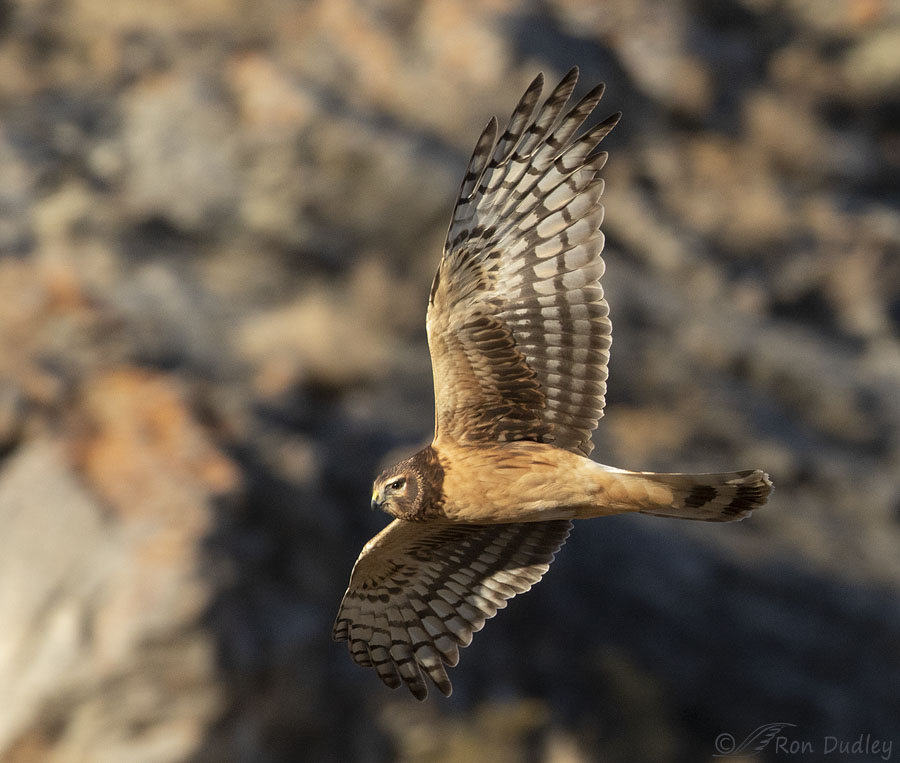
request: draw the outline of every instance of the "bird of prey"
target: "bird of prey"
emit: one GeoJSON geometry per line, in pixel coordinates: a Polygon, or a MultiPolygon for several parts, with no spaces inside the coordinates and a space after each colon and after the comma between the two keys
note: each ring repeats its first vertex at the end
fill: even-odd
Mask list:
{"type": "Polygon", "coordinates": [[[737,521],[765,503],[772,485],[761,470],[711,474],[669,474],[627,471],[591,461],[591,434],[603,412],[612,329],[600,279],[604,271],[600,172],[608,156],[596,147],[621,118],[618,113],[577,134],[602,97],[602,84],[565,110],[579,74],[574,67],[539,107],[543,75],[532,81],[498,138],[495,117],[484,128],[466,170],[428,302],[427,333],[432,362],[436,411],[434,440],[428,447],[384,471],[374,482],[372,504],[395,519],[366,544],[356,562],[333,629],[334,640],[348,640],[351,657],[360,665],[373,667],[383,682],[394,689],[404,683],[418,700],[427,697],[426,676],[446,696],[452,689],[445,666],[454,666],[474,635],[510,598],[538,583],[571,530],[571,520],[631,512],[707,521],[737,521]]]}

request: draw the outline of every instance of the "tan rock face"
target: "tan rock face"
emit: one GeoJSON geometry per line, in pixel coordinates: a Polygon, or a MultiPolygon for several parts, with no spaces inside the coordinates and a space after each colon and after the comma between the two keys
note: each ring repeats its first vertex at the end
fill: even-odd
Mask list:
{"type": "Polygon", "coordinates": [[[0,291],[3,315],[2,432],[7,453],[0,479],[0,574],[0,619],[4,624],[0,645],[0,681],[3,701],[10,709],[0,722],[0,746],[4,760],[174,760],[198,748],[209,725],[222,711],[222,693],[215,680],[215,642],[199,627],[214,595],[215,585],[204,577],[206,540],[215,527],[217,506],[232,501],[240,489],[240,471],[208,434],[192,407],[187,386],[174,376],[125,364],[112,348],[121,325],[110,307],[90,299],[70,269],[8,260],[0,263],[0,291]],[[137,737],[127,729],[135,723],[144,729],[137,737]]]}
{"type": "Polygon", "coordinates": [[[219,451],[196,421],[185,400],[185,391],[178,381],[141,369],[124,367],[99,375],[88,383],[84,391],[83,406],[85,437],[78,445],[78,457],[85,479],[116,514],[124,518],[153,518],[187,528],[193,536],[210,528],[186,514],[197,495],[207,494],[213,498],[231,493],[239,487],[239,476],[236,466],[219,451]]]}

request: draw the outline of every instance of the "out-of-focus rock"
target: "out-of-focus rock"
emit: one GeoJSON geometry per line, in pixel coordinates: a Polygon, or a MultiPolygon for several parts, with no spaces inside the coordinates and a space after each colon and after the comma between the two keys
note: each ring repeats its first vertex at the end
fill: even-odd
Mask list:
{"type": "Polygon", "coordinates": [[[139,219],[163,218],[177,228],[193,232],[226,222],[233,214],[237,200],[239,180],[234,132],[229,127],[233,120],[218,83],[190,75],[167,74],[151,78],[134,86],[123,99],[123,149],[125,158],[124,195],[128,209],[139,219]]]}
{"type": "Polygon", "coordinates": [[[816,174],[826,172],[833,166],[828,137],[808,109],[794,99],[776,97],[771,93],[761,92],[747,97],[745,104],[745,116],[749,141],[756,145],[774,164],[803,174],[808,183],[815,178],[816,174]]]}
{"type": "Polygon", "coordinates": [[[648,150],[645,168],[656,180],[670,210],[701,235],[716,241],[733,253],[756,252],[785,241],[795,228],[789,200],[761,162],[759,153],[751,147],[713,134],[701,134],[686,140],[678,147],[671,144],[654,146],[648,150]]]}
{"type": "Polygon", "coordinates": [[[78,459],[86,478],[109,506],[124,516],[144,513],[193,537],[210,529],[192,504],[198,495],[224,496],[238,489],[239,477],[234,465],[218,451],[195,421],[177,383],[140,369],[120,368],[89,380],[85,386],[81,411],[84,421],[78,423],[85,429],[84,439],[78,444],[78,459]]]}
{"type": "Polygon", "coordinates": [[[0,124],[0,170],[4,178],[3,188],[0,192],[0,250],[7,252],[19,252],[27,250],[30,244],[30,206],[34,191],[34,177],[27,164],[16,152],[7,131],[0,124]]]}
{"type": "Polygon", "coordinates": [[[80,287],[77,277],[70,267],[51,263],[46,265],[12,259],[2,259],[0,265],[0,374],[18,387],[26,404],[33,403],[49,411],[55,410],[61,405],[73,379],[93,365],[98,344],[110,351],[109,360],[116,357],[106,341],[113,338],[110,317],[101,307],[93,303],[80,287]],[[104,341],[97,341],[102,334],[104,341]]]}
{"type": "MultiPolygon", "coordinates": [[[[891,3],[880,0],[850,0],[846,2],[834,3],[827,0],[789,0],[786,7],[790,14],[805,27],[814,31],[839,38],[848,34],[864,32],[896,14],[896,9],[892,10],[891,3]]],[[[748,5],[754,5],[759,0],[749,0],[748,5]]]]}
{"type": "Polygon", "coordinates": [[[867,100],[900,96],[900,25],[877,30],[857,43],[845,56],[843,64],[845,77],[851,88],[851,95],[867,100]]]}
{"type": "Polygon", "coordinates": [[[214,684],[214,647],[196,626],[205,598],[199,584],[201,528],[186,526],[178,534],[192,538],[169,557],[159,557],[160,544],[175,550],[153,518],[109,518],[105,503],[79,478],[59,444],[36,440],[21,450],[5,465],[0,482],[0,514],[2,518],[0,608],[4,624],[0,662],[4,700],[9,709],[0,725],[0,753],[6,761],[42,760],[57,763],[81,760],[111,761],[125,759],[150,762],[172,760],[188,755],[197,747],[207,727],[221,709],[221,695],[214,684]]]}
{"type": "Polygon", "coordinates": [[[18,385],[13,381],[6,380],[0,383],[0,451],[8,450],[13,446],[21,434],[26,412],[26,406],[24,396],[18,385]]]}
{"type": "Polygon", "coordinates": [[[502,26],[509,17],[503,2],[476,7],[463,0],[429,0],[425,2],[398,4],[389,10],[348,0],[311,3],[300,11],[291,30],[295,35],[284,55],[315,84],[330,89],[358,108],[362,104],[377,112],[395,114],[415,128],[434,132],[449,141],[457,137],[467,119],[489,104],[485,94],[502,86],[507,76],[522,77],[523,87],[530,75],[510,71],[511,44],[502,26]],[[465,83],[469,97],[460,100],[454,83],[465,83]]]}
{"type": "Polygon", "coordinates": [[[28,723],[37,720],[46,704],[60,688],[67,688],[78,670],[88,673],[82,660],[84,627],[93,620],[90,603],[105,578],[111,578],[122,559],[113,542],[104,535],[102,508],[77,480],[59,447],[47,442],[35,442],[5,464],[0,483],[0,508],[4,530],[0,537],[2,577],[0,603],[4,624],[0,664],[5,702],[9,709],[0,723],[0,749],[7,750],[28,723]],[[51,606],[55,600],[65,602],[63,606],[51,606]]]}
{"type": "MultiPolygon", "coordinates": [[[[223,710],[223,697],[214,677],[216,644],[200,626],[217,588],[203,573],[209,564],[204,540],[213,532],[219,506],[233,501],[240,488],[240,474],[200,425],[183,384],[160,373],[123,366],[118,340],[123,324],[107,306],[91,301],[65,262],[0,261],[3,360],[0,369],[0,437],[5,458],[0,474],[0,616],[5,624],[0,642],[0,681],[9,710],[0,723],[0,758],[12,761],[138,760],[150,762],[182,759],[200,747],[205,731],[223,710]]],[[[46,239],[65,245],[64,225],[46,239]]]]}
{"type": "Polygon", "coordinates": [[[281,394],[295,384],[305,383],[337,389],[366,380],[383,377],[386,371],[385,362],[396,350],[387,332],[390,328],[409,324],[414,316],[423,317],[424,305],[413,302],[409,290],[400,287],[401,280],[392,276],[378,260],[369,260],[359,264],[346,288],[330,293],[324,288],[314,289],[291,304],[266,311],[249,319],[236,333],[234,339],[238,354],[259,369],[256,379],[258,391],[266,397],[281,394]]]}
{"type": "Polygon", "coordinates": [[[383,713],[382,721],[399,743],[401,756],[405,760],[421,762],[430,761],[443,761],[450,763],[471,758],[482,758],[503,763],[514,763],[528,756],[528,737],[548,722],[547,708],[532,699],[521,702],[482,706],[470,723],[436,718],[423,722],[401,705],[389,708],[383,713]]]}

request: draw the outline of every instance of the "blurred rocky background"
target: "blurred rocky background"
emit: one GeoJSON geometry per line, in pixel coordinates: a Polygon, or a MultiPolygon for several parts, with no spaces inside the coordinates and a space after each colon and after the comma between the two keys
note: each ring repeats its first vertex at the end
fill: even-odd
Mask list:
{"type": "MultiPolygon", "coordinates": [[[[781,735],[814,745],[802,760],[822,759],[825,735],[854,742],[862,733],[900,750],[900,9],[895,0],[534,0],[142,0],[7,0],[0,5],[0,762],[237,761],[698,761],[734,749],[763,723],[791,723],[781,735]],[[455,694],[421,703],[386,688],[329,639],[332,621],[359,548],[388,520],[368,510],[370,481],[385,459],[430,437],[433,405],[423,319],[427,293],[467,155],[491,113],[504,119],[538,70],[552,83],[575,63],[583,69],[579,94],[601,79],[609,86],[598,115],[625,111],[608,143],[606,285],[615,325],[608,407],[595,438],[599,461],[637,469],[708,471],[763,467],[778,487],[768,508],[738,525],[713,526],[626,516],[579,525],[543,583],[488,624],[452,672],[455,694]]],[[[772,742],[756,760],[785,760],[772,742]]]]}

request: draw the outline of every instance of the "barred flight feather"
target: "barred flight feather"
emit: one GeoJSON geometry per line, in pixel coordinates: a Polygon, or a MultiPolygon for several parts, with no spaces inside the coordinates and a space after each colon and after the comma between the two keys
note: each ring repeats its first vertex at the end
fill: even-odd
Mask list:
{"type": "Polygon", "coordinates": [[[468,525],[445,522],[413,523],[396,520],[367,544],[355,565],[333,629],[334,640],[348,640],[350,655],[357,664],[375,669],[380,679],[393,689],[405,684],[419,700],[427,696],[426,676],[446,696],[453,690],[444,666],[454,666],[459,660],[458,650],[471,642],[472,636],[514,596],[526,591],[539,581],[568,536],[572,524],[566,520],[500,525],[468,525]]]}
{"type": "Polygon", "coordinates": [[[519,102],[499,137],[494,119],[485,128],[468,165],[429,302],[428,327],[436,390],[436,441],[445,437],[458,442],[525,440],[546,442],[587,455],[592,450],[590,435],[602,415],[611,326],[600,280],[604,271],[601,197],[605,185],[597,174],[606,162],[606,154],[593,152],[619,119],[617,114],[574,137],[601,98],[603,87],[595,88],[566,113],[562,113],[578,76],[574,68],[539,107],[543,78],[538,75],[519,102]],[[477,385],[459,383],[475,370],[477,385]]]}

